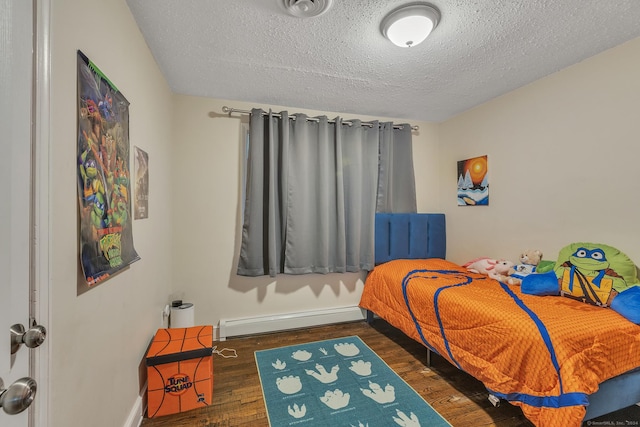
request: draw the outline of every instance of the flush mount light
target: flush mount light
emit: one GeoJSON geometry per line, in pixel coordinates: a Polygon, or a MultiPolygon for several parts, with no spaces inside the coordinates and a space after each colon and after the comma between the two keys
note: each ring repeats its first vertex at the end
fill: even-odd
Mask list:
{"type": "Polygon", "coordinates": [[[431,32],[437,25],[440,19],[440,14],[437,8],[427,3],[411,3],[394,10],[383,19],[381,25],[381,30],[384,36],[397,46],[404,47],[413,47],[424,41],[431,32]]]}

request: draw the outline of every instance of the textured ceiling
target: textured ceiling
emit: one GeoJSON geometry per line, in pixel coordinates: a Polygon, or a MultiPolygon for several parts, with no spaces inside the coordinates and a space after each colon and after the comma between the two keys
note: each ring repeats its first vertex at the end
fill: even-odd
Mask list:
{"type": "Polygon", "coordinates": [[[347,115],[367,115],[425,121],[443,121],[473,107],[640,35],[640,0],[434,0],[430,2],[441,10],[441,22],[425,42],[413,48],[398,48],[383,37],[379,29],[381,20],[388,12],[411,0],[334,0],[331,8],[320,16],[302,19],[287,14],[278,0],[126,0],[134,17],[170,87],[175,93],[343,113],[347,115]]]}

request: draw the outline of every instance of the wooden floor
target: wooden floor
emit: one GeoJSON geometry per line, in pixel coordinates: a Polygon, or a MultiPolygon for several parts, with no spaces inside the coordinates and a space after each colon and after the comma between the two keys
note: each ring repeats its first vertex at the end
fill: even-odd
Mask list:
{"type": "Polygon", "coordinates": [[[207,426],[252,427],[269,426],[254,357],[254,351],[346,336],[357,335],[428,402],[437,411],[455,427],[460,426],[533,426],[524,417],[520,409],[505,403],[496,409],[487,399],[487,392],[481,383],[462,372],[437,355],[433,355],[431,368],[427,366],[425,348],[381,320],[375,320],[371,326],[364,322],[350,323],[233,339],[214,343],[220,351],[223,347],[235,349],[239,357],[226,359],[214,354],[214,393],[212,405],[203,409],[198,409],[183,413],[143,420],[142,427],[203,427],[207,426]]]}
{"type": "MultiPolygon", "coordinates": [[[[141,427],[206,427],[210,426],[255,427],[268,426],[265,407],[254,357],[254,351],[346,336],[357,335],[454,427],[469,426],[532,427],[519,408],[504,402],[498,407],[494,407],[487,399],[487,391],[480,382],[456,368],[438,355],[433,355],[430,367],[426,365],[426,352],[424,347],[378,318],[371,326],[363,321],[233,339],[214,343],[219,351],[225,348],[235,349],[239,357],[226,359],[214,354],[214,393],[212,406],[183,413],[143,420],[141,427]]],[[[608,424],[612,419],[606,416],[592,420],[605,422],[601,425],[638,425],[639,407],[635,406],[620,415],[621,424],[608,424]]]]}

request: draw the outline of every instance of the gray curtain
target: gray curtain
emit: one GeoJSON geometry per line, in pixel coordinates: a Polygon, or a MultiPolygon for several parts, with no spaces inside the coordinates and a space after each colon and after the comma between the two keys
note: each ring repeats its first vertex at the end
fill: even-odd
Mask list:
{"type": "Polygon", "coordinates": [[[382,123],[379,130],[380,134],[379,147],[380,154],[376,211],[387,213],[413,213],[417,212],[415,181],[412,148],[412,142],[411,129],[409,125],[403,125],[401,129],[394,129],[392,123],[382,123]]]}
{"type": "MultiPolygon", "coordinates": [[[[237,273],[241,275],[254,276],[262,275],[349,272],[372,269],[374,265],[374,232],[376,205],[380,203],[378,175],[379,158],[390,159],[385,169],[391,174],[394,166],[406,171],[410,169],[411,179],[384,178],[393,184],[393,190],[387,191],[387,184],[383,185],[385,206],[404,206],[408,203],[395,200],[413,188],[413,212],[415,212],[415,184],[408,184],[413,178],[412,159],[400,167],[398,162],[406,160],[406,153],[399,156],[379,153],[379,146],[394,145],[394,130],[391,124],[364,126],[356,119],[350,126],[342,124],[342,119],[337,118],[331,124],[324,115],[311,122],[304,114],[296,114],[296,120],[291,120],[287,112],[265,114],[260,108],[251,111],[247,175],[241,250],[237,273]],[[382,137],[389,139],[384,145],[380,143],[382,137]]],[[[409,150],[411,141],[410,127],[408,131],[409,150]]],[[[389,152],[393,152],[393,148],[384,148],[389,152]]]]}

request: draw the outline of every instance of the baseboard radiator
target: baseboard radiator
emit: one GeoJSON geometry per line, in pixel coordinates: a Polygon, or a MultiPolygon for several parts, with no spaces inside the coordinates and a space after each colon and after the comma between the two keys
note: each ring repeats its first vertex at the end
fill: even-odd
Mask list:
{"type": "Polygon", "coordinates": [[[364,320],[366,316],[364,310],[356,306],[344,307],[309,311],[256,317],[233,319],[221,319],[219,327],[219,340],[223,341],[230,337],[249,335],[295,329],[317,326],[336,323],[340,323],[364,320]]]}

